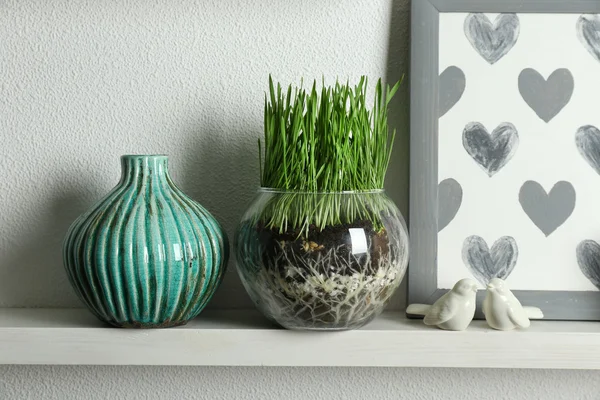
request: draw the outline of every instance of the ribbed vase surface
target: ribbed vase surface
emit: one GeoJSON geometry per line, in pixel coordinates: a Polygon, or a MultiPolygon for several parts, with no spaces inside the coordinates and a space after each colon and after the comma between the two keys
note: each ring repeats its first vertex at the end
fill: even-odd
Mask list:
{"type": "Polygon", "coordinates": [[[98,318],[115,326],[131,328],[158,328],[182,325],[199,314],[213,295],[222,279],[228,258],[228,242],[225,234],[216,220],[207,210],[184,194],[169,177],[167,156],[143,155],[129,155],[121,158],[122,176],[118,185],[89,211],[80,216],[71,226],[65,239],[63,249],[64,264],[71,283],[79,297],[98,318]]]}

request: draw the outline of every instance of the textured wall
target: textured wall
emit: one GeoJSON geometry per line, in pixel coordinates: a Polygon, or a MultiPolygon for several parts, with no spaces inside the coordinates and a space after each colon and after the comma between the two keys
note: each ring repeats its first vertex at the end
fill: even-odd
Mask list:
{"type": "MultiPolygon", "coordinates": [[[[258,185],[257,139],[262,133],[263,98],[269,73],[283,83],[317,79],[356,79],[362,74],[396,80],[406,68],[408,7],[405,0],[393,5],[391,0],[300,1],[254,0],[171,1],[111,0],[5,0],[0,3],[0,162],[3,171],[0,193],[0,306],[81,306],[68,284],[61,262],[60,243],[71,221],[118,182],[121,153],[167,153],[170,157],[171,171],[180,186],[217,216],[230,234],[258,185]],[[393,6],[399,19],[390,25],[393,6]]],[[[404,120],[390,179],[392,195],[406,209],[406,180],[406,124],[404,120]]],[[[230,262],[230,271],[212,306],[242,307],[250,304],[230,262]]],[[[399,121],[405,113],[397,101],[394,105],[399,121]]]]}
{"type": "Polygon", "coordinates": [[[387,368],[376,369],[344,368],[211,368],[177,367],[160,368],[146,367],[32,367],[28,368],[0,367],[0,394],[2,399],[69,400],[143,399],[150,400],[192,399],[221,400],[394,400],[551,400],[555,399],[582,400],[597,400],[600,375],[595,371],[538,371],[526,373],[520,371],[491,370],[411,369],[387,368]]]}
{"type": "MultiPolygon", "coordinates": [[[[230,234],[258,184],[256,139],[261,134],[262,102],[269,72],[284,83],[323,77],[329,82],[336,77],[356,79],[361,73],[394,81],[407,71],[408,39],[408,0],[281,1],[277,0],[72,0],[3,0],[0,5],[0,166],[4,175],[0,181],[0,306],[80,306],[63,274],[59,244],[70,222],[115,184],[119,175],[118,157],[125,153],[168,153],[171,157],[171,169],[177,182],[218,217],[230,234]]],[[[340,369],[37,367],[0,367],[0,399],[131,399],[135,398],[280,399],[502,399],[559,398],[595,399],[600,376],[592,372],[460,370],[340,369]]],[[[407,86],[393,105],[392,124],[400,129],[386,187],[405,213],[407,209],[407,86]]],[[[249,304],[230,262],[230,273],[211,306],[216,307],[243,307],[249,304]]]]}

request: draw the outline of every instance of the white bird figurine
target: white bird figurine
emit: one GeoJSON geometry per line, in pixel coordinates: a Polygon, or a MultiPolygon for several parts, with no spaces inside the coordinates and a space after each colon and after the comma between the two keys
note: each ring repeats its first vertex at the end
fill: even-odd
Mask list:
{"type": "Polygon", "coordinates": [[[419,315],[424,315],[424,323],[427,325],[434,325],[441,329],[457,331],[465,330],[473,319],[476,306],[476,299],[477,285],[472,279],[462,279],[455,284],[453,288],[437,300],[433,305],[417,304],[410,304],[406,311],[408,314],[419,315]]]}
{"type": "Polygon", "coordinates": [[[483,310],[487,323],[491,328],[504,331],[519,328],[528,328],[530,325],[530,319],[539,319],[543,318],[543,313],[538,307],[524,307],[514,295],[506,286],[504,280],[497,278],[492,278],[487,286],[486,296],[483,303],[483,310]]]}

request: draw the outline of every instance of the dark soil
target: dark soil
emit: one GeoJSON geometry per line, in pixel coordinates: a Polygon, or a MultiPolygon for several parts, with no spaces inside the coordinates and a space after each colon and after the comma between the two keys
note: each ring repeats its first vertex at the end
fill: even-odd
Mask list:
{"type": "Polygon", "coordinates": [[[297,268],[304,263],[293,261],[300,260],[317,267],[317,272],[326,276],[332,274],[346,275],[350,276],[358,272],[367,275],[373,275],[379,266],[379,258],[389,254],[389,239],[385,229],[375,230],[372,223],[367,220],[359,220],[352,223],[343,224],[334,226],[326,226],[322,231],[312,224],[309,228],[308,233],[293,229],[280,233],[278,228],[272,229],[259,225],[257,227],[258,235],[263,251],[261,255],[263,265],[269,268],[277,268],[283,276],[284,268],[292,262],[297,268]],[[368,253],[352,254],[352,243],[349,231],[352,228],[359,228],[364,231],[371,262],[368,262],[368,253]],[[318,258],[330,257],[330,262],[317,263],[318,258]],[[343,260],[343,262],[335,262],[335,258],[343,260]],[[286,257],[281,257],[283,252],[286,257]]]}

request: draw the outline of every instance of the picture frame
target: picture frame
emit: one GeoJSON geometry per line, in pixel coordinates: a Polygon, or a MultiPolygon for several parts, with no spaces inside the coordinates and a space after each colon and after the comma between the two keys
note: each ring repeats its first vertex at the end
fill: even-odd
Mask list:
{"type": "MultiPolygon", "coordinates": [[[[438,167],[439,88],[440,16],[446,13],[492,13],[541,14],[600,14],[600,1],[596,0],[434,0],[413,0],[411,14],[411,57],[410,82],[411,90],[410,133],[410,194],[409,229],[411,237],[411,255],[408,274],[408,303],[420,303],[431,304],[448,291],[448,287],[442,289],[438,284],[438,167]]],[[[543,312],[546,320],[600,320],[600,291],[562,290],[512,290],[523,305],[539,307],[543,312]]],[[[482,319],[481,306],[486,290],[479,290],[477,295],[478,311],[475,317],[482,319]]]]}

